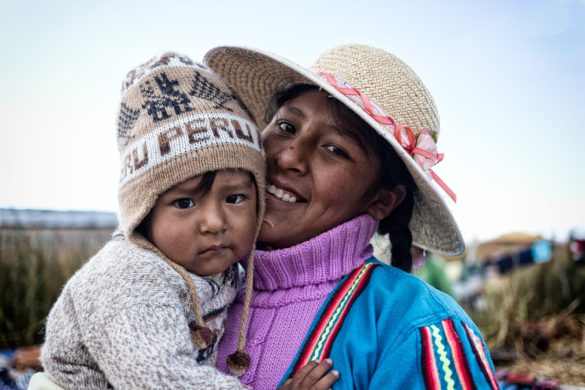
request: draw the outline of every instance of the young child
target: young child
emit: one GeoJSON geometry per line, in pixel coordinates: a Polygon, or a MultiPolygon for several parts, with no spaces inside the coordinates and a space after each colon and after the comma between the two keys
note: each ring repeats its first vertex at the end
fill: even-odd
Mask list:
{"type": "MultiPolygon", "coordinates": [[[[247,255],[246,302],[250,299],[253,269],[253,245],[261,223],[264,206],[265,169],[261,145],[255,125],[223,81],[206,68],[177,53],[166,53],[129,72],[124,83],[118,121],[118,144],[122,163],[119,197],[121,231],[68,281],[48,317],[42,361],[48,380],[64,388],[102,389],[109,388],[172,388],[227,389],[244,388],[237,378],[221,373],[213,367],[217,356],[216,347],[225,329],[226,309],[235,297],[239,284],[237,261],[247,255]]],[[[246,318],[242,318],[238,350],[227,359],[234,374],[242,374],[250,363],[245,348],[246,318]]]]}

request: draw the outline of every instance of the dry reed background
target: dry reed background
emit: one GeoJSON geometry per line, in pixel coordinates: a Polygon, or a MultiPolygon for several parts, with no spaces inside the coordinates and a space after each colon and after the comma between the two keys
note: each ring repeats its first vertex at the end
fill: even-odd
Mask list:
{"type": "MultiPolygon", "coordinates": [[[[577,267],[571,258],[567,246],[556,247],[552,262],[516,270],[505,276],[495,276],[488,279],[483,296],[485,300],[484,311],[469,312],[482,330],[498,367],[507,367],[532,373],[540,377],[551,377],[572,385],[585,385],[585,266],[577,267]]],[[[66,281],[81,265],[101,248],[110,237],[111,229],[14,229],[0,229],[0,349],[32,345],[42,343],[44,320],[66,281]]]]}
{"type": "Polygon", "coordinates": [[[11,228],[9,229],[0,229],[0,349],[31,345],[41,343],[43,339],[44,320],[66,281],[89,257],[97,252],[111,236],[111,229],[25,229],[11,228]]]}
{"type": "Polygon", "coordinates": [[[540,378],[554,378],[566,384],[585,385],[585,266],[578,266],[572,259],[568,246],[555,246],[552,261],[518,269],[503,277],[497,276],[488,279],[484,289],[485,311],[470,313],[484,333],[495,363],[498,367],[530,373],[540,378]]]}

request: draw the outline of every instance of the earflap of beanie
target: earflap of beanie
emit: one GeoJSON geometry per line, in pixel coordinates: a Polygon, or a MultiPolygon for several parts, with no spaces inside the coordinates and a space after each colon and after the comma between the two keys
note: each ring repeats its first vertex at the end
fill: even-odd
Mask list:
{"type": "Polygon", "coordinates": [[[232,144],[228,145],[217,145],[205,148],[192,150],[155,166],[150,170],[121,186],[119,192],[120,226],[127,237],[132,237],[136,229],[154,207],[159,196],[176,185],[206,172],[228,169],[242,169],[252,173],[257,188],[258,210],[257,228],[260,228],[265,205],[264,193],[265,189],[265,163],[262,155],[257,148],[240,144],[232,144]]]}
{"type": "MultiPolygon", "coordinates": [[[[203,65],[197,64],[184,55],[167,52],[130,71],[124,83],[117,125],[118,146],[121,156],[121,165],[119,189],[120,223],[125,235],[129,238],[155,205],[158,197],[173,186],[205,172],[231,168],[240,168],[248,170],[254,174],[257,183],[263,182],[264,169],[263,152],[257,128],[243,104],[239,102],[224,80],[203,65]]],[[[264,188],[262,183],[258,187],[259,199],[264,188]]]]}

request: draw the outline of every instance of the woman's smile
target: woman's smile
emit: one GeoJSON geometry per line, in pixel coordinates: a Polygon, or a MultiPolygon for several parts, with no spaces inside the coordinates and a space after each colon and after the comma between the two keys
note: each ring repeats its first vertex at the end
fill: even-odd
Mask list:
{"type": "Polygon", "coordinates": [[[267,193],[268,193],[281,200],[288,203],[292,203],[303,202],[302,197],[297,194],[293,191],[276,185],[269,182],[266,188],[267,193]]]}
{"type": "Polygon", "coordinates": [[[352,133],[358,131],[354,129],[340,129],[329,113],[327,94],[315,90],[301,94],[283,105],[262,134],[267,163],[267,198],[265,218],[259,241],[273,248],[283,248],[302,242],[366,212],[370,203],[370,190],[376,180],[379,168],[369,159],[369,155],[352,133]]]}

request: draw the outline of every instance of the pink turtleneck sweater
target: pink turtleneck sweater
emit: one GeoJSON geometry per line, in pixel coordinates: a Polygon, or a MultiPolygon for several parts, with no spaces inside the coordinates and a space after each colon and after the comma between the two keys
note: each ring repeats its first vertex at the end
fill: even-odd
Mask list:
{"type": "MultiPolygon", "coordinates": [[[[373,254],[369,243],[377,226],[376,221],[365,214],[347,222],[310,240],[289,248],[270,251],[257,251],[255,258],[254,290],[251,303],[247,339],[247,349],[251,357],[250,369],[240,378],[243,383],[252,386],[255,390],[275,389],[295,356],[315,316],[325,299],[341,278],[360,265],[373,254]]],[[[230,309],[227,322],[227,329],[220,344],[217,364],[221,371],[227,372],[225,361],[227,356],[236,350],[237,341],[242,309],[243,294],[240,294],[230,309]]]]}

